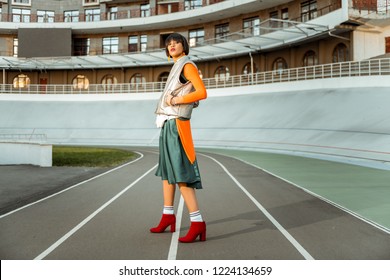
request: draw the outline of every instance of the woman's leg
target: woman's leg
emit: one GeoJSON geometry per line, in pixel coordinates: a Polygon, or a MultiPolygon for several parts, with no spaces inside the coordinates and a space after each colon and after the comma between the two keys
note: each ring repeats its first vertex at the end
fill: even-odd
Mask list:
{"type": "Polygon", "coordinates": [[[170,226],[170,228],[171,232],[175,232],[176,219],[174,213],[174,209],[175,185],[173,184],[169,184],[167,180],[163,180],[163,198],[164,204],[163,213],[162,217],[158,226],[150,229],[151,232],[155,233],[159,233],[164,232],[167,227],[170,226]]]}
{"type": "Polygon", "coordinates": [[[172,206],[174,205],[175,189],[176,188],[174,184],[170,184],[169,185],[168,180],[163,180],[163,196],[164,206],[172,206]]]}
{"type": "Polygon", "coordinates": [[[179,187],[189,212],[191,221],[191,225],[189,230],[186,236],[179,238],[179,241],[182,242],[189,243],[195,241],[199,235],[201,241],[206,241],[206,225],[201,216],[198,205],[195,189],[187,186],[186,184],[179,183],[179,187]]]}
{"type": "Polygon", "coordinates": [[[178,183],[180,190],[181,193],[188,209],[189,213],[195,212],[199,210],[196,194],[194,188],[189,187],[188,188],[186,183],[178,183]]]}

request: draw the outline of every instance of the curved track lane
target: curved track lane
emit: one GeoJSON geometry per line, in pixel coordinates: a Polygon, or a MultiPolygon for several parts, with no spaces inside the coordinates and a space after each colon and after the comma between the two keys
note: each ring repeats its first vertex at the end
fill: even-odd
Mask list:
{"type": "Polygon", "coordinates": [[[201,260],[220,259],[281,259],[285,260],[304,259],[390,259],[390,235],[355,217],[260,169],[233,158],[209,153],[199,153],[198,158],[204,189],[197,192],[202,213],[207,223],[207,241],[188,244],[177,243],[177,237],[186,233],[189,226],[189,217],[178,191],[176,197],[177,233],[149,234],[149,228],[159,222],[162,207],[161,180],[154,175],[158,155],[157,150],[152,148],[137,149],[143,155],[140,159],[105,173],[52,196],[0,217],[0,259],[116,259],[156,260],[161,259],[197,259],[201,260]]]}

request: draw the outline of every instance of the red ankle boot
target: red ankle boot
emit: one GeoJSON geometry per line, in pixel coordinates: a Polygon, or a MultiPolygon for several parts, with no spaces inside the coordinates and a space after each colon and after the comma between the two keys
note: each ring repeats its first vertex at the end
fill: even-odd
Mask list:
{"type": "Polygon", "coordinates": [[[202,222],[191,222],[191,225],[189,231],[186,236],[179,238],[179,241],[185,243],[189,243],[194,242],[197,237],[200,236],[200,241],[206,241],[206,225],[204,221],[202,222]]]}
{"type": "Polygon", "coordinates": [[[154,233],[160,233],[164,232],[167,227],[170,226],[170,232],[175,232],[176,220],[176,218],[174,214],[163,214],[159,224],[158,226],[150,229],[151,232],[154,233]]]}

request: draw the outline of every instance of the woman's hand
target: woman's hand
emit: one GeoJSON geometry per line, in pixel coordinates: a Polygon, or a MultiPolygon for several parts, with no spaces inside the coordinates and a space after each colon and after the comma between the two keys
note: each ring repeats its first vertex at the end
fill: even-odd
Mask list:
{"type": "Polygon", "coordinates": [[[180,98],[176,96],[177,97],[169,95],[168,95],[166,99],[166,104],[169,106],[175,106],[179,104],[177,103],[180,98]]]}

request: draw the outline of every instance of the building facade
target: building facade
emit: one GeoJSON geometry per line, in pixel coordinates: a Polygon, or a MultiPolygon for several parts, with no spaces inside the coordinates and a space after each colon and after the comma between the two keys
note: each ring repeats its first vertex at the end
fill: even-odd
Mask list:
{"type": "Polygon", "coordinates": [[[286,0],[264,1],[254,0],[232,1],[206,0],[162,0],[140,1],[105,0],[74,0],[64,1],[42,0],[0,0],[0,54],[0,84],[12,84],[14,88],[25,89],[32,85],[66,84],[85,91],[92,84],[110,85],[128,83],[135,87],[151,82],[165,82],[172,63],[166,59],[163,49],[165,38],[173,32],[181,33],[187,38],[191,46],[190,55],[197,64],[203,78],[214,78],[225,82],[232,76],[334,63],[369,59],[390,53],[389,1],[329,0],[286,0]]]}

